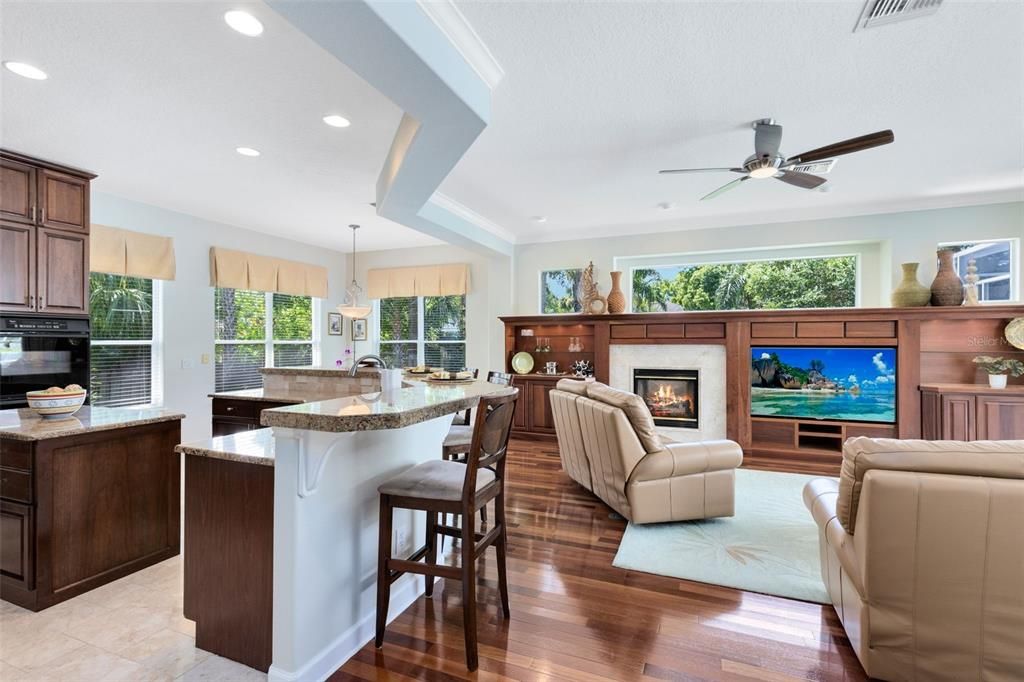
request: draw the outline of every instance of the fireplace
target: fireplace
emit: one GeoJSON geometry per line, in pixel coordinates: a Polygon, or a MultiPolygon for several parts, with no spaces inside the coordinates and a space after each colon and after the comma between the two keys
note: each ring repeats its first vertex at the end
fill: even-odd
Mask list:
{"type": "Polygon", "coordinates": [[[699,375],[697,370],[683,369],[633,369],[633,391],[644,400],[658,426],[698,429],[699,424],[698,387],[699,375]]]}

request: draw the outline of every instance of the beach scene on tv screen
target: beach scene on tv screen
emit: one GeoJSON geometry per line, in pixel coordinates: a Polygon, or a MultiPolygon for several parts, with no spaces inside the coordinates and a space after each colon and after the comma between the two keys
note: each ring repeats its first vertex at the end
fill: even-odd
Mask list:
{"type": "Polygon", "coordinates": [[[756,416],[880,422],[896,422],[896,385],[895,348],[812,347],[756,347],[752,349],[751,374],[751,415],[756,416]]]}

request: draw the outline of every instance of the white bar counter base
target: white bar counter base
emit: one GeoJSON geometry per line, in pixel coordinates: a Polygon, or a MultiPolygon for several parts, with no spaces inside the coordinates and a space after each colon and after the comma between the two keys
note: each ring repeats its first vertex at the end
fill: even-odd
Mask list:
{"type": "MultiPolygon", "coordinates": [[[[374,637],[379,505],[377,488],[383,481],[419,463],[440,458],[441,446],[450,426],[452,414],[475,405],[481,396],[505,393],[510,388],[479,381],[464,384],[432,385],[421,383],[389,393],[375,393],[263,411],[262,423],[273,427],[275,455],[274,508],[273,662],[267,674],[271,681],[324,680],[374,637]]],[[[396,554],[407,555],[425,542],[425,513],[397,510],[394,519],[395,536],[403,535],[406,545],[394,548],[396,554]]],[[[389,621],[407,608],[424,590],[424,577],[408,575],[393,583],[389,621]]]]}

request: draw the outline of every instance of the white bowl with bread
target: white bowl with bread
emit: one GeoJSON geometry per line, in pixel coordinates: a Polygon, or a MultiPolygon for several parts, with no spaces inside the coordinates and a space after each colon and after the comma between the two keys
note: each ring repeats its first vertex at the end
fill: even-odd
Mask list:
{"type": "Polygon", "coordinates": [[[84,403],[88,395],[87,390],[76,384],[72,384],[63,388],[59,387],[51,387],[47,389],[27,392],[26,396],[29,406],[41,417],[45,419],[61,419],[70,417],[76,413],[84,403]]]}

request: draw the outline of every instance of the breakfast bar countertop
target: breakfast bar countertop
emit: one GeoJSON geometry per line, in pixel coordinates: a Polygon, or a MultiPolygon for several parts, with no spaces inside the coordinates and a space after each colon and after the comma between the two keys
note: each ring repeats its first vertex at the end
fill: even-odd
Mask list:
{"type": "Polygon", "coordinates": [[[257,465],[274,466],[275,460],[275,445],[272,428],[262,428],[195,442],[185,443],[176,446],[175,451],[183,454],[257,465]]]}
{"type": "Polygon", "coordinates": [[[86,405],[70,417],[59,419],[43,419],[30,408],[23,408],[0,410],[0,440],[35,441],[76,435],[93,432],[118,429],[162,422],[180,420],[186,418],[184,414],[170,410],[154,408],[143,409],[94,407],[86,405]]]}
{"type": "Polygon", "coordinates": [[[267,426],[336,433],[362,431],[398,429],[474,407],[482,396],[503,394],[513,389],[480,379],[469,383],[438,384],[426,382],[410,382],[403,388],[390,392],[378,392],[265,410],[261,414],[261,425],[267,426]]]}

